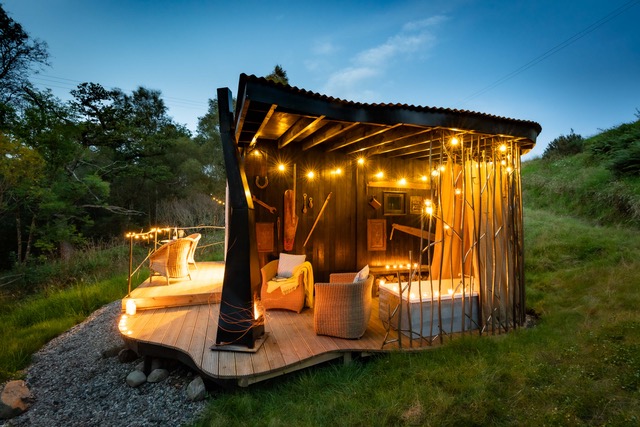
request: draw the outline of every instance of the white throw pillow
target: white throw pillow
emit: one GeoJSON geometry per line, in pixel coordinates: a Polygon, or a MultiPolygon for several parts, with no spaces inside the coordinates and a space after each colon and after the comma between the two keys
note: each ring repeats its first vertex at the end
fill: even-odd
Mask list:
{"type": "Polygon", "coordinates": [[[365,265],[365,267],[357,273],[354,279],[354,283],[357,282],[361,281],[366,280],[369,275],[369,266],[367,265],[365,265]]]}
{"type": "Polygon", "coordinates": [[[305,261],[307,255],[296,255],[281,253],[279,257],[277,276],[282,277],[288,278],[293,276],[293,270],[305,261]]]}

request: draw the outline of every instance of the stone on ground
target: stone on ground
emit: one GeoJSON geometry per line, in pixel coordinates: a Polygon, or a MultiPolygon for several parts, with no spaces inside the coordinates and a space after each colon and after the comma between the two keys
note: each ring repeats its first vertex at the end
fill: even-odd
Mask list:
{"type": "Polygon", "coordinates": [[[23,380],[16,380],[15,381],[11,381],[6,384],[0,395],[0,419],[9,419],[21,414],[29,408],[33,402],[33,396],[23,380]]]}

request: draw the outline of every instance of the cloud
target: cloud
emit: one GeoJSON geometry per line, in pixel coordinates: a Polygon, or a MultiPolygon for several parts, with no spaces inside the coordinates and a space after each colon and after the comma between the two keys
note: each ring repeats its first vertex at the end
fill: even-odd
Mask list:
{"type": "Polygon", "coordinates": [[[338,49],[331,42],[327,41],[316,41],[312,49],[312,52],[317,55],[329,55],[335,52],[338,49]]]}
{"type": "Polygon", "coordinates": [[[437,15],[436,16],[430,17],[422,20],[409,22],[403,26],[403,30],[408,32],[413,31],[417,31],[422,29],[436,26],[448,19],[445,15],[437,15]]]}
{"type": "MultiPolygon", "coordinates": [[[[421,20],[413,21],[404,24],[399,32],[387,38],[384,43],[361,51],[355,54],[348,65],[331,73],[328,78],[324,88],[324,92],[331,95],[360,101],[364,101],[363,96],[374,98],[376,92],[366,87],[366,83],[376,77],[383,76],[388,68],[393,66],[401,58],[407,58],[411,59],[414,54],[419,53],[423,56],[425,50],[431,48],[437,41],[432,29],[448,18],[438,15],[421,20]]],[[[376,99],[366,99],[367,102],[376,99]]]]}

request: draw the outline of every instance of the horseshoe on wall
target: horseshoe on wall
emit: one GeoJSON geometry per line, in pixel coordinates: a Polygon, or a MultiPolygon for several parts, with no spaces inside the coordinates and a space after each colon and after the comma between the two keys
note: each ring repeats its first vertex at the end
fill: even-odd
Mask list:
{"type": "Polygon", "coordinates": [[[265,176],[264,179],[264,183],[262,184],[259,183],[260,179],[260,175],[256,175],[255,180],[255,184],[259,189],[263,189],[267,187],[269,183],[268,178],[268,176],[265,176]]]}

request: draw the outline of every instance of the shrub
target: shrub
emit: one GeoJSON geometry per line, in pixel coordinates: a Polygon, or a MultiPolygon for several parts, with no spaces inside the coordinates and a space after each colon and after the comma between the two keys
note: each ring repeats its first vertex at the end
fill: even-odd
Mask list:
{"type": "Polygon", "coordinates": [[[582,136],[575,134],[573,128],[568,136],[562,135],[550,142],[543,154],[543,158],[555,158],[578,154],[582,152],[584,147],[584,140],[582,136]]]}
{"type": "Polygon", "coordinates": [[[590,151],[593,157],[605,162],[607,168],[619,177],[624,176],[632,177],[637,176],[640,171],[640,120],[633,123],[627,123],[605,131],[589,139],[590,151]]]}

